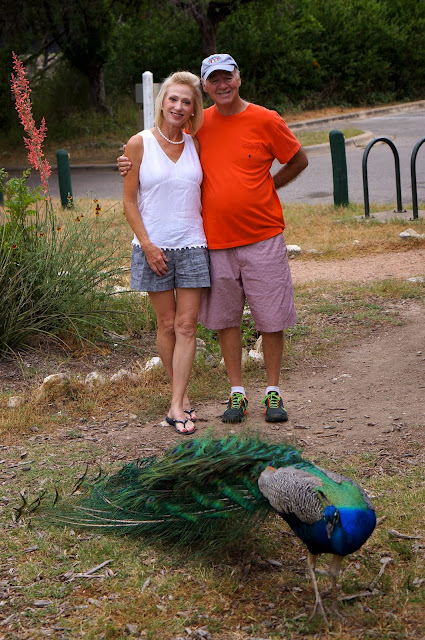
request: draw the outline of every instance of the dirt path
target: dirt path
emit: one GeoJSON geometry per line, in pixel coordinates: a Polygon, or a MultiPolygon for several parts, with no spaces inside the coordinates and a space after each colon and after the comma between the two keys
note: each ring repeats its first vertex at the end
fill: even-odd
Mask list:
{"type": "MultiPolygon", "coordinates": [[[[377,328],[360,343],[344,348],[319,367],[299,366],[281,386],[290,419],[286,424],[271,425],[265,422],[260,404],[264,388],[248,388],[249,410],[243,425],[224,425],[220,419],[225,403],[215,402],[197,406],[199,417],[198,434],[212,425],[216,434],[225,434],[230,429],[250,428],[274,439],[294,439],[302,445],[307,455],[326,454],[339,456],[345,452],[356,453],[378,452],[383,465],[408,464],[414,461],[425,460],[425,337],[424,306],[416,302],[405,301],[398,306],[402,325],[377,328]]],[[[292,261],[291,267],[295,282],[318,279],[363,281],[391,277],[407,278],[425,274],[425,250],[357,258],[339,262],[319,263],[292,261]]],[[[164,423],[154,422],[138,427],[128,426],[124,431],[112,428],[103,435],[105,443],[130,456],[140,455],[140,450],[160,450],[172,443],[175,434],[164,423]]]]}
{"type": "MultiPolygon", "coordinates": [[[[217,435],[245,428],[252,429],[274,439],[292,439],[302,444],[307,455],[326,454],[339,456],[347,451],[351,453],[379,452],[383,464],[403,464],[424,459],[425,429],[425,306],[417,302],[405,301],[398,305],[402,325],[379,327],[358,343],[344,348],[317,367],[299,365],[280,386],[290,418],[286,424],[271,425],[265,422],[260,404],[264,388],[248,388],[249,410],[243,425],[224,425],[220,420],[226,401],[198,404],[198,434],[211,425],[217,435]]],[[[291,269],[295,283],[319,279],[364,281],[394,277],[403,278],[425,276],[425,249],[328,262],[307,262],[291,260],[291,269]]],[[[130,458],[161,451],[175,441],[177,434],[162,419],[141,425],[128,407],[128,412],[107,413],[100,424],[77,425],[87,439],[98,441],[109,458],[130,458]]],[[[2,364],[2,388],[19,390],[26,383],[15,363],[2,364]]],[[[75,363],[79,370],[94,368],[127,366],[125,361],[107,362],[101,357],[98,362],[75,363]]],[[[37,352],[27,356],[38,369],[50,373],[47,356],[37,352]]],[[[70,429],[69,424],[55,436],[62,439],[70,429]]]]}
{"type": "Polygon", "coordinates": [[[300,261],[295,258],[291,263],[291,271],[294,283],[300,283],[312,280],[330,280],[335,281],[342,280],[364,282],[389,278],[407,278],[421,275],[425,278],[425,249],[416,249],[418,250],[375,255],[338,261],[300,261]]]}
{"type": "MultiPolygon", "coordinates": [[[[198,434],[211,425],[217,435],[246,428],[260,432],[273,439],[294,439],[302,445],[306,454],[311,457],[319,454],[342,455],[346,452],[355,453],[379,452],[384,465],[406,464],[425,459],[425,336],[424,307],[415,303],[405,303],[399,311],[404,324],[400,326],[380,328],[359,344],[345,348],[318,368],[313,366],[297,368],[282,385],[290,420],[284,424],[269,424],[265,422],[260,404],[264,389],[252,388],[248,390],[249,410],[243,425],[224,425],[220,418],[225,403],[216,402],[197,405],[198,415],[203,418],[198,422],[198,434]]],[[[110,451],[113,446],[119,454],[131,457],[141,455],[141,451],[160,451],[174,441],[174,432],[162,422],[153,422],[142,426],[128,425],[123,431],[122,426],[104,425],[102,438],[110,451]]]]}

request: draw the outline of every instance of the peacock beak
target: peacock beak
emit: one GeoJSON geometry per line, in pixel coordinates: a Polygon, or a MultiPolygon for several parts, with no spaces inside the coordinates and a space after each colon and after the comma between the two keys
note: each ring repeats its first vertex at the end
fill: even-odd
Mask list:
{"type": "Polygon", "coordinates": [[[332,538],[331,537],[332,532],[334,527],[334,523],[331,521],[326,523],[326,530],[328,539],[332,538]]]}

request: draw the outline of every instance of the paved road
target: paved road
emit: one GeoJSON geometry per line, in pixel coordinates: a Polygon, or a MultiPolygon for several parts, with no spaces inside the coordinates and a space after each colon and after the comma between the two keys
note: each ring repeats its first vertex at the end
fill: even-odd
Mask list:
{"type": "MultiPolygon", "coordinates": [[[[364,119],[345,120],[341,122],[328,123],[322,127],[323,129],[355,127],[373,133],[373,137],[387,137],[394,143],[399,154],[403,206],[411,206],[412,200],[410,170],[411,153],[416,143],[425,136],[425,108],[416,111],[364,119]]],[[[309,155],[309,168],[296,180],[278,192],[282,202],[333,203],[332,163],[330,152],[328,149],[320,151],[314,150],[309,155]]],[[[368,178],[370,202],[385,203],[396,203],[395,171],[393,154],[389,146],[383,143],[377,143],[371,150],[368,157],[368,178]]],[[[362,162],[365,143],[362,148],[351,146],[346,147],[349,198],[351,202],[364,203],[362,171],[362,162]]],[[[419,150],[416,163],[418,198],[419,202],[425,202],[425,143],[419,150]]]]}
{"type": "MultiPolygon", "coordinates": [[[[384,136],[390,138],[396,145],[400,158],[402,193],[402,204],[409,208],[412,202],[410,172],[410,159],[413,148],[417,141],[425,136],[425,107],[412,112],[403,112],[385,116],[347,119],[343,121],[331,122],[313,127],[326,130],[353,126],[360,129],[372,131],[374,137],[384,136]]],[[[309,168],[296,180],[278,192],[282,202],[325,203],[333,203],[332,163],[329,149],[315,150],[309,151],[309,168]]],[[[387,145],[377,144],[372,149],[369,155],[368,165],[370,202],[394,204],[396,200],[394,161],[392,152],[387,145]]],[[[72,172],[72,185],[74,197],[96,197],[100,199],[109,198],[120,200],[122,195],[122,181],[117,171],[111,168],[102,170],[78,170],[72,172]]],[[[346,150],[348,177],[349,198],[351,202],[363,203],[362,161],[364,149],[353,146],[347,146],[346,150]]],[[[425,202],[425,143],[419,151],[417,158],[417,181],[419,202],[425,202]]],[[[52,195],[59,195],[57,175],[53,174],[50,180],[52,195]]],[[[272,173],[279,167],[277,165],[272,168],[272,173]]]]}

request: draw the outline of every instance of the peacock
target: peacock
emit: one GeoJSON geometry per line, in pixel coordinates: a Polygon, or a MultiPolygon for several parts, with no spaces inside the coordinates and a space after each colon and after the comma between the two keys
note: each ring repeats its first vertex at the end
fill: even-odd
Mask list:
{"type": "MultiPolygon", "coordinates": [[[[302,457],[298,449],[287,443],[271,443],[249,434],[230,435],[218,440],[209,434],[171,447],[161,458],[150,456],[125,465],[115,474],[104,475],[101,471],[95,479],[89,480],[85,471],[68,500],[55,500],[54,506],[43,510],[41,515],[56,524],[143,536],[151,542],[160,541],[186,547],[196,542],[202,548],[215,548],[236,539],[242,539],[248,530],[260,522],[274,510],[284,519],[308,549],[308,567],[316,597],[313,615],[318,607],[326,621],[326,614],[319,591],[315,574],[316,558],[321,553],[334,554],[329,568],[335,607],[336,603],[336,584],[343,557],[359,549],[371,535],[376,525],[375,511],[367,495],[357,483],[339,474],[320,468],[302,457]]],[[[31,505],[23,504],[18,510],[18,518],[25,508],[31,512],[40,506],[39,498],[31,505]]]]}

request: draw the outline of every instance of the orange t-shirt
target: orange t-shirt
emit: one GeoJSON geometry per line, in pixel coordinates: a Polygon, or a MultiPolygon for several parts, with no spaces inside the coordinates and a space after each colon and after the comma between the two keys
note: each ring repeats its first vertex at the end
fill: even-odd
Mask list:
{"type": "Polygon", "coordinates": [[[200,157],[203,170],[202,203],[204,226],[209,249],[223,249],[246,245],[268,239],[284,230],[282,207],[269,170],[275,157],[281,164],[286,164],[295,154],[301,146],[278,113],[251,103],[244,111],[235,115],[221,116],[214,105],[204,111],[204,122],[197,134],[200,144],[200,157]]]}

